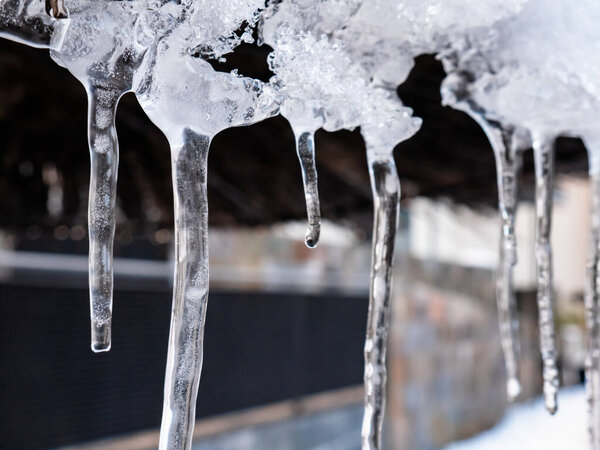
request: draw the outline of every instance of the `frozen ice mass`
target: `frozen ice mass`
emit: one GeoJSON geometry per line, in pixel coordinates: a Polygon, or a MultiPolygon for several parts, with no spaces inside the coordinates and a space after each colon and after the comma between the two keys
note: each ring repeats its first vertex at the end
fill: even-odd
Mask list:
{"type": "Polygon", "coordinates": [[[600,132],[597,125],[600,100],[600,3],[594,0],[333,0],[127,0],[0,0],[0,36],[26,45],[49,49],[55,62],[69,70],[84,86],[88,95],[88,139],[91,163],[89,199],[89,279],[92,351],[110,351],[113,292],[113,251],[119,147],[114,118],[122,95],[133,91],[149,118],[163,131],[171,147],[176,246],[173,301],[160,442],[160,449],[190,449],[202,366],[204,325],[208,296],[208,254],[207,159],[212,138],[223,129],[252,124],[281,113],[293,129],[304,186],[308,223],[305,241],[310,248],[318,245],[321,219],[314,135],[317,130],[359,129],[364,139],[373,195],[374,216],[369,309],[364,350],[365,409],[362,430],[362,450],[380,449],[386,390],[386,345],[389,321],[395,235],[398,224],[400,184],[393,156],[394,147],[417,132],[422,122],[403,104],[395,89],[405,81],[418,55],[432,52],[442,60],[447,76],[441,87],[443,103],[470,115],[487,135],[496,160],[499,209],[502,219],[496,292],[501,340],[506,366],[508,399],[516,399],[520,393],[518,327],[513,290],[513,269],[516,263],[515,216],[518,189],[517,182],[523,152],[533,149],[536,179],[536,247],[540,338],[545,406],[552,415],[559,409],[557,356],[553,316],[551,226],[554,139],[560,135],[581,136],[588,150],[592,188],[590,253],[585,300],[589,347],[586,369],[590,448],[600,450],[600,132]],[[274,75],[267,83],[237,74],[214,71],[209,60],[223,61],[241,42],[271,46],[267,63],[274,75]]]}

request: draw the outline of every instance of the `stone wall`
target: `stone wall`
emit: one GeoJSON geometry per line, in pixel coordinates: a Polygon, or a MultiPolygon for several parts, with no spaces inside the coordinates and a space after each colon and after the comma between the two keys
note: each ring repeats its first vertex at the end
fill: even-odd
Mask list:
{"type": "MultiPolygon", "coordinates": [[[[506,409],[504,364],[500,346],[494,292],[494,275],[492,271],[413,260],[400,261],[394,292],[388,359],[388,380],[387,449],[438,449],[450,442],[468,437],[494,425],[502,416],[506,409]]],[[[527,308],[520,308],[521,322],[523,399],[539,393],[539,362],[535,324],[535,296],[522,303],[527,308]]]]}

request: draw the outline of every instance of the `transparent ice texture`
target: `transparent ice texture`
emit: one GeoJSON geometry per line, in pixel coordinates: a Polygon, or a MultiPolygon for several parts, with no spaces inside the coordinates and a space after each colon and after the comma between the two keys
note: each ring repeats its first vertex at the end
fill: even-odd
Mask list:
{"type": "MultiPolygon", "coordinates": [[[[600,4],[594,1],[586,0],[574,4],[565,0],[529,0],[518,14],[495,23],[491,29],[470,30],[465,39],[453,43],[454,50],[445,54],[445,66],[450,72],[467,74],[471,81],[463,90],[462,95],[471,99],[490,119],[507,126],[517,125],[529,129],[537,137],[534,141],[537,186],[536,193],[537,224],[536,231],[536,257],[538,265],[538,295],[542,356],[544,363],[544,389],[547,409],[553,413],[556,409],[556,391],[558,383],[552,309],[552,280],[551,251],[549,241],[552,174],[552,138],[560,134],[585,135],[597,129],[599,105],[600,81],[597,75],[600,69],[600,60],[592,56],[600,53],[600,31],[596,25],[600,16],[600,4]]],[[[597,392],[594,385],[597,373],[597,363],[590,357],[587,362],[594,362],[595,368],[588,370],[590,389],[597,392]]],[[[592,173],[597,169],[598,155],[590,153],[592,173]]],[[[592,400],[592,411],[599,407],[592,400]]],[[[591,398],[597,398],[596,392],[591,398]]]]}
{"type": "Polygon", "coordinates": [[[195,51],[206,58],[220,59],[225,55],[230,52],[242,42],[253,43],[252,29],[258,20],[261,9],[265,7],[265,0],[221,0],[217,2],[213,0],[183,0],[182,2],[188,9],[187,15],[189,19],[184,22],[184,26],[188,28],[189,41],[195,51]]]}
{"type": "Polygon", "coordinates": [[[64,18],[64,9],[61,2],[56,4],[57,14],[52,16],[48,13],[45,0],[0,0],[0,37],[22,43],[33,47],[58,49],[62,45],[64,34],[64,27],[70,22],[64,18]],[[61,32],[55,31],[60,22],[61,32]]]}
{"type": "Polygon", "coordinates": [[[537,296],[539,316],[540,345],[543,367],[543,387],[546,409],[553,415],[557,409],[557,396],[559,384],[553,310],[552,259],[552,252],[550,240],[553,182],[554,137],[542,134],[532,134],[532,141],[533,145],[536,182],[536,222],[535,251],[537,266],[537,296]]]}
{"type": "Polygon", "coordinates": [[[305,243],[310,248],[315,248],[318,244],[320,235],[321,217],[315,156],[314,132],[308,131],[295,131],[296,145],[297,153],[301,166],[307,212],[308,220],[308,228],[305,237],[305,243]]]}
{"type": "Polygon", "coordinates": [[[188,128],[199,134],[212,137],[226,128],[251,124],[272,116],[279,112],[279,104],[273,90],[267,85],[257,80],[240,76],[234,73],[216,72],[209,63],[201,59],[182,53],[172,42],[178,38],[176,30],[168,39],[161,42],[157,50],[155,61],[151,72],[143,74],[144,78],[138,85],[136,94],[144,110],[155,124],[160,127],[171,142],[180,139],[183,128],[188,128]]]}
{"type": "Polygon", "coordinates": [[[52,58],[59,64],[67,68],[84,86],[88,95],[88,138],[91,166],[88,212],[89,244],[89,279],[91,322],[91,345],[93,352],[110,351],[111,339],[113,288],[113,248],[116,206],[116,191],[119,153],[115,122],[116,111],[120,97],[132,89],[135,70],[139,67],[143,53],[136,44],[134,36],[135,23],[137,19],[135,8],[138,2],[98,1],[70,1],[69,6],[70,23],[64,34],[64,45],[57,51],[51,51],[52,58]]]}
{"type": "Polygon", "coordinates": [[[209,283],[208,246],[207,165],[210,138],[186,128],[176,142],[171,141],[172,172],[175,214],[176,258],[171,326],[165,384],[163,413],[159,446],[160,450],[190,449],[195,418],[195,408],[203,358],[203,341],[209,283]]]}
{"type": "Polygon", "coordinates": [[[395,87],[404,82],[413,66],[415,56],[425,53],[436,53],[446,48],[450,41],[456,40],[468,30],[474,28],[486,28],[502,18],[511,16],[521,9],[526,0],[487,0],[483,3],[469,0],[371,0],[362,2],[349,19],[345,27],[335,32],[334,36],[344,42],[350,55],[367,69],[377,83],[395,87]]]}
{"type": "Polygon", "coordinates": [[[462,61],[459,66],[473,73],[475,80],[471,89],[478,104],[504,123],[518,124],[529,129],[553,134],[567,133],[578,134],[582,130],[596,127],[600,92],[600,60],[590,55],[600,54],[600,30],[596,25],[600,19],[600,4],[594,0],[582,0],[575,3],[564,0],[529,0],[519,14],[498,22],[492,28],[471,33],[463,45],[472,47],[460,49],[462,61]]]}
{"type": "MultiPolygon", "coordinates": [[[[263,17],[260,31],[262,40],[275,49],[269,56],[270,69],[276,74],[271,80],[282,99],[281,114],[287,118],[299,137],[306,131],[313,133],[320,127],[330,131],[360,127],[365,138],[381,140],[373,147],[389,149],[415,132],[420,127],[420,121],[411,117],[411,110],[403,106],[395,93],[374,86],[369,74],[362,65],[350,58],[346,51],[346,43],[331,37],[335,32],[341,30],[360,6],[360,2],[338,0],[334,1],[314,2],[303,0],[295,0],[278,4],[272,4],[263,17]]],[[[312,190],[305,182],[305,190],[310,223],[311,211],[315,211],[314,195],[307,195],[311,191],[316,193],[316,184],[312,190]]],[[[307,174],[305,164],[302,172],[307,174]]]]}
{"type": "Polygon", "coordinates": [[[590,450],[600,450],[600,169],[599,165],[600,147],[600,137],[595,133],[584,136],[584,142],[588,151],[591,195],[590,215],[591,221],[591,230],[584,297],[586,324],[588,331],[588,351],[585,363],[586,389],[586,394],[588,405],[588,425],[590,450]]]}
{"type": "Polygon", "coordinates": [[[394,250],[395,238],[398,224],[400,192],[400,184],[391,150],[386,152],[367,147],[367,154],[374,206],[374,216],[369,305],[366,340],[364,349],[365,363],[364,373],[365,393],[365,408],[361,433],[363,450],[376,450],[381,448],[382,429],[386,395],[386,352],[390,313],[390,303],[394,250]]]}
{"type": "Polygon", "coordinates": [[[496,276],[496,296],[499,319],[500,338],[504,356],[507,376],[507,397],[512,401],[518,396],[521,390],[518,365],[520,349],[518,338],[518,317],[513,286],[513,269],[517,262],[516,243],[514,228],[518,194],[517,184],[522,152],[530,146],[530,140],[528,132],[487,119],[485,112],[472,100],[468,89],[469,79],[464,74],[450,73],[444,81],[441,88],[444,103],[464,112],[470,116],[480,125],[487,136],[494,152],[496,165],[499,205],[502,220],[499,258],[496,276]]]}
{"type": "Polygon", "coordinates": [[[175,28],[152,49],[152,55],[145,64],[146,69],[136,82],[136,94],[147,115],[165,133],[171,146],[175,213],[176,220],[175,229],[176,257],[174,294],[165,384],[165,392],[160,443],[160,449],[190,449],[195,414],[195,406],[202,365],[204,324],[208,295],[208,257],[207,238],[206,161],[211,140],[219,132],[230,127],[250,124],[279,113],[279,104],[272,90],[261,82],[231,73],[215,72],[208,62],[181,51],[182,45],[188,42],[189,35],[187,27],[175,28]]]}

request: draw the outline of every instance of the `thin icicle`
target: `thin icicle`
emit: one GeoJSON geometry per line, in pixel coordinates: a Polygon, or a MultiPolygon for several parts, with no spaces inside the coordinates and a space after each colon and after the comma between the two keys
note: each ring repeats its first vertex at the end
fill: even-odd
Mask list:
{"type": "Polygon", "coordinates": [[[515,130],[509,127],[503,128],[498,125],[489,123],[484,129],[493,148],[495,156],[498,190],[499,208],[502,220],[499,256],[496,278],[496,297],[499,320],[499,328],[507,375],[507,394],[509,401],[514,401],[522,391],[519,379],[519,359],[520,349],[518,337],[519,324],[513,285],[513,269],[517,262],[516,241],[514,230],[518,188],[518,176],[521,165],[521,156],[517,141],[514,137],[515,130]]]}
{"type": "Polygon", "coordinates": [[[369,149],[367,153],[374,205],[374,220],[368,321],[364,352],[365,358],[364,380],[365,386],[365,409],[362,427],[362,450],[377,450],[381,448],[381,440],[383,420],[385,409],[386,377],[386,352],[390,310],[390,302],[394,248],[399,212],[400,185],[394,160],[391,152],[382,154],[369,149]]]}
{"type": "Polygon", "coordinates": [[[318,180],[315,159],[315,155],[314,132],[303,131],[305,132],[296,133],[296,149],[301,166],[308,220],[308,228],[305,237],[305,242],[308,247],[313,248],[317,246],[319,242],[321,222],[321,217],[318,187],[318,180]]]}
{"type": "Polygon", "coordinates": [[[533,142],[536,184],[536,238],[535,249],[537,265],[537,297],[539,314],[540,345],[543,364],[543,387],[546,409],[553,415],[557,409],[557,394],[559,383],[557,367],[553,310],[552,254],[550,240],[552,205],[553,183],[553,146],[554,138],[544,135],[533,135],[533,142]]]}
{"type": "Polygon", "coordinates": [[[591,141],[586,139],[585,143],[588,148],[591,195],[591,231],[584,301],[585,301],[586,321],[588,332],[588,350],[585,364],[586,386],[586,391],[588,406],[588,425],[590,450],[600,450],[600,318],[599,314],[600,290],[600,161],[599,146],[597,140],[591,141]]]}
{"type": "Polygon", "coordinates": [[[115,227],[116,193],[119,153],[115,122],[115,115],[121,92],[110,87],[92,86],[87,89],[88,95],[88,139],[91,163],[88,215],[89,239],[89,281],[91,324],[91,347],[94,352],[110,351],[111,345],[112,308],[113,298],[113,246],[115,227]]]}
{"type": "Polygon", "coordinates": [[[195,413],[195,407],[203,359],[203,339],[209,282],[208,250],[207,161],[210,139],[186,129],[183,133],[182,142],[171,142],[175,219],[176,264],[174,278],[175,282],[165,384],[163,412],[159,449],[164,450],[182,450],[191,448],[195,413]]]}
{"type": "Polygon", "coordinates": [[[521,392],[519,377],[519,359],[520,349],[518,337],[519,324],[513,285],[513,269],[517,262],[514,228],[518,188],[517,184],[521,161],[520,151],[529,145],[528,140],[516,129],[488,119],[483,111],[470,96],[468,87],[470,80],[463,74],[451,74],[445,80],[441,89],[445,103],[468,114],[481,126],[491,144],[495,156],[498,191],[498,203],[502,221],[498,264],[496,275],[496,297],[501,345],[503,352],[507,377],[506,391],[509,401],[514,401],[521,392]]]}
{"type": "Polygon", "coordinates": [[[590,449],[595,450],[600,449],[600,340],[599,329],[600,269],[600,174],[591,174],[591,219],[592,227],[590,241],[590,253],[587,268],[585,298],[586,322],[589,336],[588,351],[585,367],[586,377],[586,389],[588,405],[588,422],[590,441],[590,449]]]}

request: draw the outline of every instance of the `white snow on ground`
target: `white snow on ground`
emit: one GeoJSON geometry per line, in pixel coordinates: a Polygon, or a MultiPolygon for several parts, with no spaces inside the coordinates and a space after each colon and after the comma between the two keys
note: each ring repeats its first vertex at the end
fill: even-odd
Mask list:
{"type": "Polygon", "coordinates": [[[587,426],[585,393],[582,385],[570,388],[564,389],[559,392],[559,409],[555,416],[550,416],[545,410],[542,397],[531,402],[515,406],[510,409],[502,421],[493,428],[470,439],[454,443],[446,447],[445,450],[532,450],[536,449],[553,450],[587,450],[587,426]]]}

